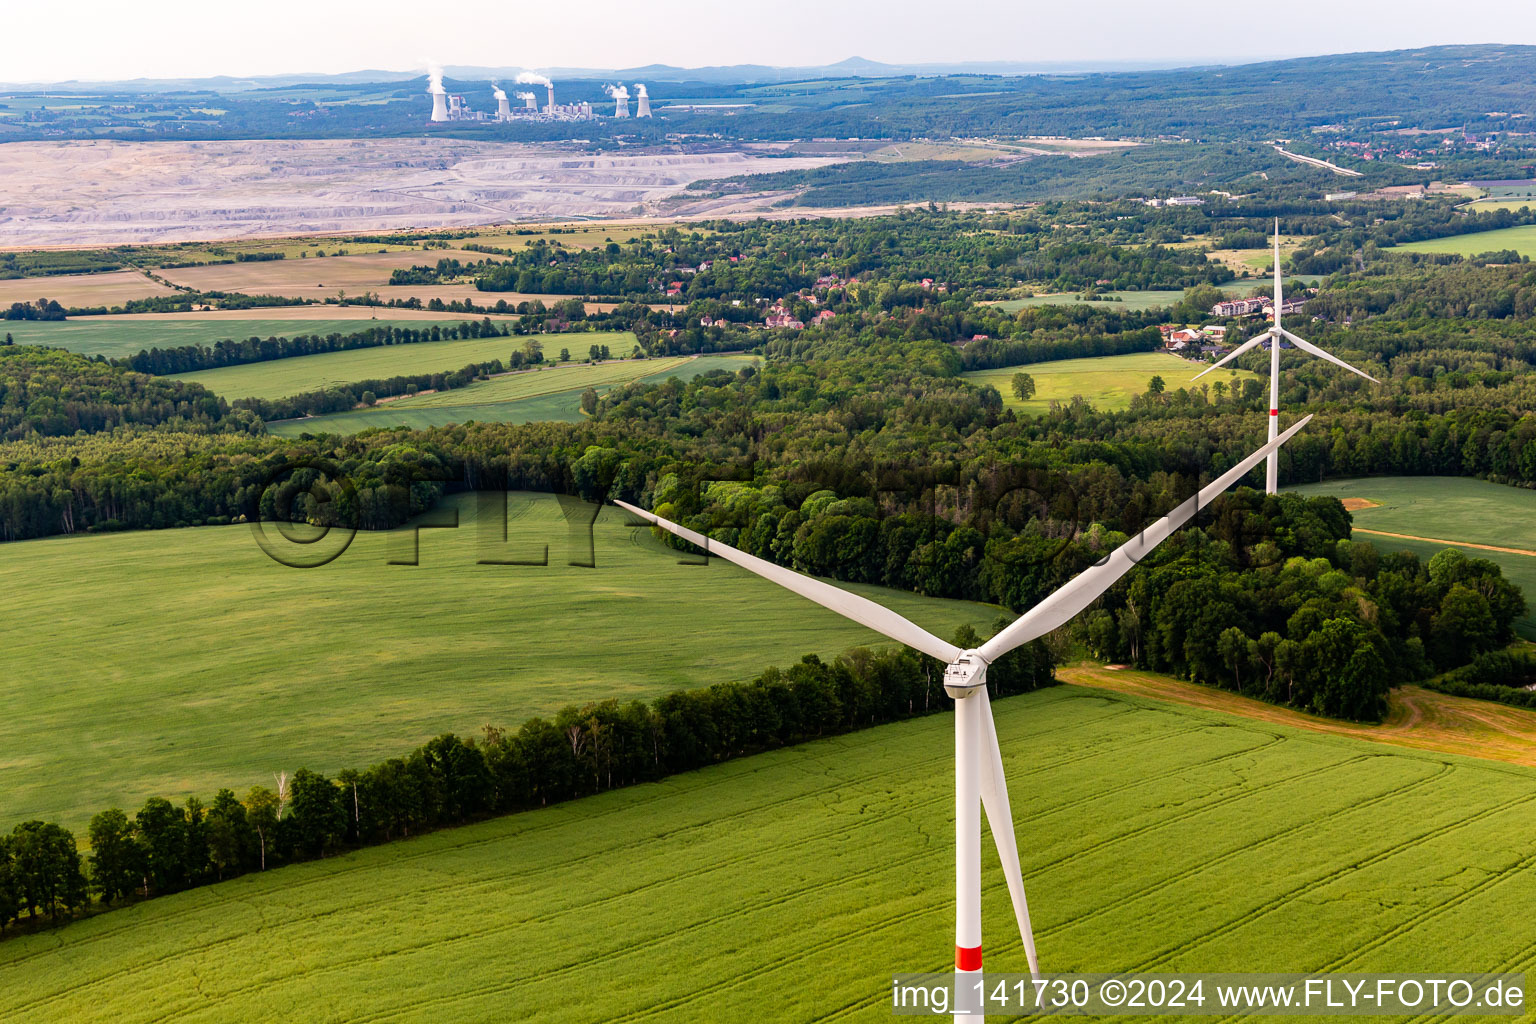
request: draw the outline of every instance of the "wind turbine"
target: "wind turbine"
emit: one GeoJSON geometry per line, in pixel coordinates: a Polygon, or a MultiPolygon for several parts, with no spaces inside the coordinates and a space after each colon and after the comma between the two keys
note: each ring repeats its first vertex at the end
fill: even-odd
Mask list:
{"type": "MultiPolygon", "coordinates": [[[[1282,325],[1282,312],[1283,298],[1277,217],[1275,224],[1273,279],[1273,326],[1263,333],[1244,343],[1192,379],[1196,380],[1222,366],[1266,341],[1270,341],[1270,393],[1268,438],[1272,441],[1278,434],[1280,359],[1280,342],[1282,338],[1288,340],[1297,348],[1348,370],[1375,383],[1381,383],[1377,379],[1284,329],[1282,325]]],[[[1273,495],[1278,491],[1278,450],[1269,455],[1266,468],[1266,493],[1273,495]]]]}
{"type": "MultiPolygon", "coordinates": [[[[1310,421],[1310,415],[1258,449],[1172,511],[1038,603],[978,648],[963,651],[888,609],[865,598],[731,547],[622,501],[614,503],[646,521],[850,619],[945,663],[944,689],[955,700],[956,846],[956,982],[963,987],[966,976],[982,972],[980,811],[984,807],[999,854],[1031,973],[1039,978],[1039,966],[1025,894],[999,745],[985,685],[987,665],[1010,651],[1061,626],[1080,613],[1198,511],[1278,449],[1310,421]]],[[[982,1014],[955,1013],[954,1024],[981,1024],[982,1014]]]]}

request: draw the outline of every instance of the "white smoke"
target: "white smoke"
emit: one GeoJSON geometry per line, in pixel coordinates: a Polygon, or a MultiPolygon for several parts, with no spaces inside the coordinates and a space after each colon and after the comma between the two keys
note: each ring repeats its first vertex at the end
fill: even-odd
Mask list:
{"type": "Polygon", "coordinates": [[[494,99],[499,101],[504,100],[507,98],[506,94],[497,81],[492,81],[494,99]]]}
{"type": "Polygon", "coordinates": [[[533,100],[536,99],[536,95],[532,92],[520,91],[515,93],[515,97],[523,101],[533,100]]]}
{"type": "Polygon", "coordinates": [[[645,99],[648,96],[647,87],[642,83],[636,83],[635,86],[637,98],[645,99]]]}
{"type": "Polygon", "coordinates": [[[548,77],[529,71],[523,71],[516,78],[517,84],[534,85],[540,85],[546,87],[552,87],[553,83],[548,77]]]}
{"type": "Polygon", "coordinates": [[[429,62],[427,70],[429,81],[428,92],[432,94],[444,94],[445,90],[442,83],[443,77],[443,72],[442,68],[434,63],[429,62]]]}
{"type": "Polygon", "coordinates": [[[616,85],[605,85],[604,89],[608,96],[615,100],[626,100],[630,97],[627,88],[621,84],[616,85]]]}

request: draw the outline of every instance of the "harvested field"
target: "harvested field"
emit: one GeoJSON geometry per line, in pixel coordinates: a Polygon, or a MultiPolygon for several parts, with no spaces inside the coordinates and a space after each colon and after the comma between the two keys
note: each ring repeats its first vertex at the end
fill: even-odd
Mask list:
{"type": "MultiPolygon", "coordinates": [[[[17,302],[30,302],[40,298],[54,299],[66,307],[114,306],[129,300],[171,294],[175,290],[151,279],[140,271],[125,270],[96,274],[60,275],[42,277],[26,277],[0,280],[0,304],[7,305],[17,302]]],[[[4,225],[4,218],[0,216],[0,225],[4,225]]]]}
{"type": "Polygon", "coordinates": [[[10,246],[90,245],[487,224],[498,222],[657,215],[661,202],[694,180],[821,166],[833,161],[824,157],[759,158],[740,152],[591,154],[553,145],[528,145],[423,138],[419,139],[171,142],[26,142],[0,146],[0,231],[10,246]]]}
{"type": "Polygon", "coordinates": [[[1488,759],[1536,767],[1536,712],[1474,699],[1451,696],[1415,686],[1403,686],[1390,692],[1388,718],[1380,725],[1345,722],[1317,716],[1156,673],[1083,662],[1058,669],[1058,678],[1076,685],[1098,687],[1226,713],[1268,723],[1298,727],[1332,735],[1353,737],[1422,750],[1488,759]]]}
{"type": "MultiPolygon", "coordinates": [[[[444,257],[501,260],[497,256],[481,254],[447,254],[440,250],[397,252],[196,266],[161,270],[161,275],[175,284],[201,291],[236,291],[258,295],[277,295],[317,299],[334,296],[340,290],[354,296],[366,291],[379,291],[385,300],[398,292],[398,297],[420,294],[426,300],[426,293],[441,290],[436,286],[421,286],[413,288],[385,288],[393,271],[421,265],[434,265],[444,257]]],[[[470,285],[458,290],[480,294],[470,285]]]]}

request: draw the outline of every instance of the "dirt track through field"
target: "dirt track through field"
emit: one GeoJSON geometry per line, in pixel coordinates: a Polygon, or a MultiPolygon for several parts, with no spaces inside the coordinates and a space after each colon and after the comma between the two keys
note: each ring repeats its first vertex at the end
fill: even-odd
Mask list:
{"type": "Polygon", "coordinates": [[[1382,724],[1352,723],[1315,716],[1220,690],[1153,673],[1084,663],[1062,667],[1057,674],[1063,682],[1106,689],[1229,713],[1257,720],[1417,749],[1536,766],[1536,712],[1478,700],[1450,696],[1412,685],[1398,688],[1390,694],[1388,716],[1382,724]]]}
{"type": "Polygon", "coordinates": [[[1447,539],[1427,537],[1366,529],[1355,526],[1353,532],[1406,540],[1425,542],[1449,546],[1536,557],[1536,550],[1488,545],[1447,539]]]}

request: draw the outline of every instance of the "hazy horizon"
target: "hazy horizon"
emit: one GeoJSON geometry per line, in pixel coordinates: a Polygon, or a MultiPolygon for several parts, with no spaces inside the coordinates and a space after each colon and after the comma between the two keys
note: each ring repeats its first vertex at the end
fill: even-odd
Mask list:
{"type": "Polygon", "coordinates": [[[9,55],[0,78],[14,84],[348,73],[373,70],[400,74],[428,66],[624,69],[660,63],[685,68],[745,64],[815,68],[855,56],[892,64],[983,62],[1181,66],[1468,43],[1536,44],[1536,8],[1509,0],[1467,0],[1450,23],[1438,17],[1444,6],[1428,0],[1402,0],[1383,18],[1380,4],[1366,0],[1296,0],[1262,32],[1233,16],[1231,5],[1199,0],[1174,0],[1153,10],[1130,0],[1108,0],[1095,6],[1090,26],[1075,8],[1024,6],[1004,0],[955,0],[938,20],[933,5],[903,0],[878,5],[824,5],[804,0],[754,0],[684,11],[615,0],[595,0],[575,18],[558,5],[522,5],[516,10],[489,0],[463,0],[453,7],[431,8],[401,0],[316,2],[270,0],[254,13],[242,5],[215,6],[174,0],[158,5],[153,19],[132,6],[91,0],[68,9],[24,4],[10,15],[12,38],[33,40],[9,55]]]}

